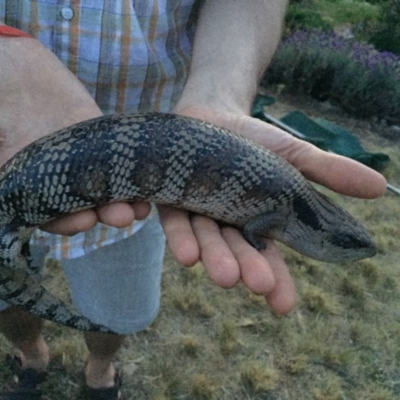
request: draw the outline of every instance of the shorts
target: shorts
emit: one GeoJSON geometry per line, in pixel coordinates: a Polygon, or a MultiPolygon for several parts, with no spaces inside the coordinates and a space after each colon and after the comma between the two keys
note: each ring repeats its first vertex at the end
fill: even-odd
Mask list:
{"type": "MultiPolygon", "coordinates": [[[[165,247],[165,237],[157,215],[152,215],[138,232],[127,238],[93,251],[82,257],[61,261],[62,267],[69,282],[71,292],[72,302],[80,313],[94,322],[103,325],[120,334],[131,334],[142,330],[150,324],[157,315],[159,309],[162,267],[165,247]]],[[[35,245],[30,248],[34,266],[43,264],[46,253],[43,246],[35,245]]],[[[0,311],[7,308],[8,304],[0,300],[0,311]]]]}

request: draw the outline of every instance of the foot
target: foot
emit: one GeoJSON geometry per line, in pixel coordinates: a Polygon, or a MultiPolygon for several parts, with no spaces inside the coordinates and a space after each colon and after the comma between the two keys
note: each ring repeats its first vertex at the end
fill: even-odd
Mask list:
{"type": "Polygon", "coordinates": [[[86,385],[84,389],[84,395],[85,400],[122,400],[121,388],[122,384],[122,380],[119,374],[116,373],[113,380],[113,385],[110,387],[93,388],[86,385]]]}
{"type": "Polygon", "coordinates": [[[123,335],[113,335],[90,332],[84,334],[89,353],[85,372],[86,388],[86,399],[91,400],[116,400],[121,398],[120,393],[121,380],[114,367],[114,363],[116,353],[121,346],[124,339],[123,335]]]}
{"type": "Polygon", "coordinates": [[[47,344],[44,340],[42,336],[38,336],[40,337],[33,343],[20,343],[19,349],[21,350],[19,356],[21,363],[21,369],[31,369],[35,370],[39,372],[43,372],[46,370],[50,360],[49,348],[47,344]]]}
{"type": "Polygon", "coordinates": [[[115,380],[116,372],[113,363],[110,363],[106,365],[100,362],[97,362],[97,360],[89,359],[86,368],[85,373],[86,383],[88,387],[97,389],[98,388],[109,388],[115,386],[115,380]]]}
{"type": "Polygon", "coordinates": [[[43,397],[40,388],[40,384],[46,379],[46,372],[39,372],[32,368],[22,368],[22,363],[20,358],[17,356],[6,355],[6,361],[9,365],[13,373],[13,375],[9,382],[5,382],[5,391],[0,394],[0,400],[39,400],[43,397]]]}

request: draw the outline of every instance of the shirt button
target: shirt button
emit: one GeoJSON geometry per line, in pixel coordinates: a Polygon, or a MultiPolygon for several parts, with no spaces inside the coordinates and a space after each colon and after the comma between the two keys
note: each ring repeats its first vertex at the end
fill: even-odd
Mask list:
{"type": "Polygon", "coordinates": [[[61,15],[64,20],[71,20],[74,16],[74,12],[72,8],[68,7],[63,7],[61,10],[61,15]]]}

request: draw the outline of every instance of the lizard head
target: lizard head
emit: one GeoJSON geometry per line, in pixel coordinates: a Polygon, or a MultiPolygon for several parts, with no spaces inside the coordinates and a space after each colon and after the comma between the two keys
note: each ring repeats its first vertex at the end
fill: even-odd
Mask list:
{"type": "Polygon", "coordinates": [[[288,217],[286,224],[280,234],[281,241],[303,254],[315,259],[326,262],[337,263],[357,260],[374,256],[377,252],[377,246],[368,231],[351,215],[340,207],[331,202],[326,196],[316,192],[316,198],[306,204],[297,204],[292,213],[288,217]]]}

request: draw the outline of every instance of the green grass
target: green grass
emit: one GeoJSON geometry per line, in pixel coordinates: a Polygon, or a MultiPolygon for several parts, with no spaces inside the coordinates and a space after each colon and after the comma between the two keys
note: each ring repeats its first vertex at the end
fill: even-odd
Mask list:
{"type": "Polygon", "coordinates": [[[379,16],[380,8],[378,5],[374,5],[365,1],[359,0],[319,0],[312,2],[312,7],[315,11],[320,13],[323,18],[331,22],[335,26],[345,24],[360,24],[369,21],[376,21],[379,16]]]}
{"type": "Polygon", "coordinates": [[[300,29],[340,29],[351,26],[354,34],[360,39],[366,39],[368,36],[368,29],[378,23],[384,4],[374,4],[361,0],[304,0],[300,1],[292,1],[289,6],[286,21],[286,26],[287,30],[300,29]]]}

